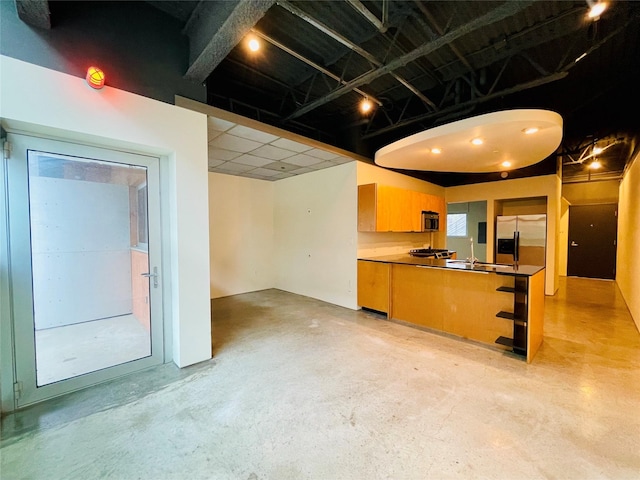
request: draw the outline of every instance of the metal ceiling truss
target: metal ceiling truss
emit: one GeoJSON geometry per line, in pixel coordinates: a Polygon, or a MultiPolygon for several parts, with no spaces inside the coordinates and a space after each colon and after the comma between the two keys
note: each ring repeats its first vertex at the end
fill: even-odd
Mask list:
{"type": "MultiPolygon", "coordinates": [[[[396,70],[449,44],[453,41],[478,29],[490,25],[513,15],[531,5],[533,1],[524,1],[522,2],[506,2],[485,14],[449,32],[429,43],[423,45],[406,54],[396,58],[386,64],[373,69],[361,75],[330,93],[307,104],[296,110],[284,120],[288,121],[297,118],[325,104],[334,100],[356,88],[370,83],[381,76],[392,73],[396,70]]],[[[281,0],[276,3],[281,5],[281,0]]]]}
{"type": "MultiPolygon", "coordinates": [[[[380,68],[384,67],[383,62],[353,42],[297,7],[284,0],[278,0],[277,4],[324,33],[335,40],[361,56],[369,62],[373,67],[380,68]]],[[[405,79],[395,73],[391,70],[389,73],[401,84],[433,109],[437,108],[435,104],[405,79]]],[[[342,84],[342,88],[346,88],[345,93],[352,90],[356,90],[359,85],[351,87],[346,82],[342,84]]],[[[286,119],[287,121],[301,115],[295,112],[286,119]]],[[[377,70],[375,68],[371,71],[377,70]]]]}
{"type": "Polygon", "coordinates": [[[387,126],[371,131],[372,125],[370,124],[362,138],[367,139],[417,122],[429,120],[445,114],[476,106],[480,103],[552,82],[565,78],[570,70],[580,61],[626,29],[637,18],[631,17],[622,25],[593,45],[585,52],[575,59],[569,60],[574,44],[570,45],[567,52],[563,57],[566,63],[558,66],[557,70],[551,73],[532,59],[524,51],[520,51],[507,57],[501,67],[489,90],[485,93],[481,92],[476,82],[480,72],[470,72],[448,82],[443,95],[439,103],[440,111],[422,114],[406,119],[401,117],[387,126]],[[496,91],[495,90],[508,64],[516,56],[523,58],[540,74],[538,78],[496,91]],[[462,100],[458,95],[460,81],[463,81],[470,86],[468,100],[462,100]],[[444,107],[452,97],[452,89],[454,93],[454,104],[444,107]]]}

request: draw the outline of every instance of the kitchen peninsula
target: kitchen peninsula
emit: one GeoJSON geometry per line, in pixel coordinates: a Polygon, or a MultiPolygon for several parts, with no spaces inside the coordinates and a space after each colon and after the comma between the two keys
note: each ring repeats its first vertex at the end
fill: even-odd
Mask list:
{"type": "Polygon", "coordinates": [[[358,304],[362,307],[384,312],[391,319],[487,344],[524,356],[527,362],[531,362],[542,342],[544,315],[544,267],[521,265],[517,266],[476,263],[472,265],[464,261],[413,257],[409,255],[390,255],[358,259],[358,304]]]}

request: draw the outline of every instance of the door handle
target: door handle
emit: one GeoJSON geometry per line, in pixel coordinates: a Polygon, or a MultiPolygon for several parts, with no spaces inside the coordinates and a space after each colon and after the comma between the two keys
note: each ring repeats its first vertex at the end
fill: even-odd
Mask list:
{"type": "Polygon", "coordinates": [[[158,268],[154,266],[153,272],[155,273],[146,272],[148,273],[141,273],[140,275],[148,278],[153,277],[153,284],[154,288],[157,288],[159,284],[158,281],[159,274],[158,273],[158,268]]]}
{"type": "Polygon", "coordinates": [[[571,241],[571,242],[570,246],[573,247],[577,247],[578,245],[575,241],[571,241]]]}

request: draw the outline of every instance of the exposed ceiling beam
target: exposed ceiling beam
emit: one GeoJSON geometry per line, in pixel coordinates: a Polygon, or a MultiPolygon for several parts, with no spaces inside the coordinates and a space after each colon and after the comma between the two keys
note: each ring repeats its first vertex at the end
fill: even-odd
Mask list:
{"type": "Polygon", "coordinates": [[[383,34],[387,31],[387,26],[380,20],[363,4],[358,0],[346,0],[352,7],[362,15],[383,34]]]}
{"type": "Polygon", "coordinates": [[[429,54],[449,44],[453,41],[478,29],[492,24],[515,14],[532,4],[532,1],[516,2],[508,1],[487,13],[414,50],[393,60],[387,64],[363,74],[325,96],[303,106],[291,114],[286,120],[295,119],[347,93],[355,88],[369,83],[376,79],[393,71],[421,57],[429,54]]]}
{"type": "MultiPolygon", "coordinates": [[[[277,47],[327,76],[342,84],[346,84],[347,82],[320,65],[287,47],[269,36],[255,29],[251,29],[252,33],[277,47]]],[[[382,106],[382,102],[372,96],[357,88],[354,91],[374,102],[380,106],[382,106]]]]}
{"type": "MultiPolygon", "coordinates": [[[[422,13],[427,19],[431,25],[436,31],[441,36],[445,34],[444,30],[440,26],[435,18],[422,2],[418,0],[415,0],[415,3],[422,13]]],[[[471,65],[458,49],[452,42],[448,45],[451,50],[466,67],[472,72],[475,71],[471,65]]]]}
{"type": "Polygon", "coordinates": [[[45,29],[51,29],[51,24],[49,4],[48,0],[15,0],[16,7],[19,18],[26,23],[32,26],[45,29]]]}
{"type": "MultiPolygon", "coordinates": [[[[373,65],[377,67],[382,67],[383,63],[376,58],[371,54],[353,42],[324,24],[285,0],[278,0],[278,5],[284,8],[293,14],[297,16],[348,48],[357,53],[367,60],[373,65]]],[[[408,89],[422,101],[433,109],[437,110],[435,103],[428,98],[408,81],[402,77],[392,72],[388,72],[400,83],[408,89]]]]}
{"type": "Polygon", "coordinates": [[[190,64],[184,78],[200,83],[204,82],[209,75],[262,17],[275,2],[275,0],[234,0],[232,1],[202,1],[196,8],[193,14],[186,24],[184,31],[188,36],[190,41],[190,64]]]}

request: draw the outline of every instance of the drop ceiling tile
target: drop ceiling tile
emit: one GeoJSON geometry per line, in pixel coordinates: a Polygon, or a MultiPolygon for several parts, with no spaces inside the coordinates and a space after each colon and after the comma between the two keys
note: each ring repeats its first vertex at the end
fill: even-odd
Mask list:
{"type": "Polygon", "coordinates": [[[209,158],[208,163],[209,168],[214,168],[226,162],[222,160],[214,160],[210,159],[209,158]]]}
{"type": "Polygon", "coordinates": [[[282,172],[277,174],[272,177],[271,178],[275,180],[277,179],[281,179],[290,177],[294,176],[294,174],[286,172],[282,172]]]}
{"type": "Polygon", "coordinates": [[[309,155],[323,160],[330,160],[339,157],[340,155],[336,153],[320,149],[315,148],[306,152],[305,151],[305,155],[309,155]]]}
{"type": "Polygon", "coordinates": [[[246,153],[256,149],[264,144],[224,133],[213,140],[208,144],[214,147],[242,153],[246,153]]]}
{"type": "Polygon", "coordinates": [[[299,167],[298,166],[291,164],[283,162],[274,162],[272,163],[264,166],[264,168],[277,171],[280,172],[286,172],[297,169],[299,167]]]}
{"type": "Polygon", "coordinates": [[[251,172],[246,172],[241,174],[242,177],[257,179],[262,180],[272,180],[272,177],[263,176],[263,175],[254,174],[252,170],[251,172]]]}
{"type": "Polygon", "coordinates": [[[266,144],[278,139],[279,137],[271,134],[240,125],[236,125],[236,126],[227,131],[227,133],[235,136],[243,138],[249,140],[260,142],[266,144]]]}
{"type": "Polygon", "coordinates": [[[290,173],[297,175],[298,175],[314,171],[316,171],[312,168],[307,167],[303,167],[295,170],[292,170],[290,173]]]}
{"type": "Polygon", "coordinates": [[[208,157],[209,161],[213,160],[217,160],[228,161],[238,157],[243,154],[241,153],[223,149],[209,147],[208,152],[208,157]]]}
{"type": "Polygon", "coordinates": [[[335,164],[329,161],[324,161],[326,162],[318,163],[316,164],[311,166],[312,169],[317,170],[328,168],[336,166],[335,164]]]}
{"type": "Polygon", "coordinates": [[[221,132],[227,131],[236,125],[235,123],[224,120],[214,117],[208,116],[207,126],[208,130],[220,131],[221,132]]]}
{"type": "Polygon", "coordinates": [[[272,144],[268,144],[258,148],[252,152],[252,154],[273,160],[281,160],[296,155],[293,151],[277,147],[272,144]]]}
{"type": "Polygon", "coordinates": [[[216,166],[216,170],[223,170],[229,172],[237,173],[246,172],[255,168],[252,166],[239,164],[231,162],[227,162],[217,167],[216,166]]]}
{"type": "Polygon", "coordinates": [[[299,154],[294,156],[287,159],[287,163],[293,164],[302,167],[307,167],[321,162],[321,160],[317,158],[309,156],[305,154],[299,154]]]}
{"type": "Polygon", "coordinates": [[[331,162],[335,164],[341,164],[348,163],[356,160],[353,159],[348,157],[340,156],[340,157],[332,159],[331,162]]]}
{"type": "Polygon", "coordinates": [[[278,140],[271,142],[272,145],[289,150],[300,153],[313,149],[313,147],[297,142],[283,138],[278,139],[278,140]]]}
{"type": "Polygon", "coordinates": [[[207,134],[208,142],[210,142],[222,134],[223,132],[212,130],[208,130],[208,136],[207,134]]]}
{"type": "Polygon", "coordinates": [[[257,175],[263,176],[266,177],[270,177],[277,174],[279,172],[278,171],[270,169],[262,168],[257,168],[253,170],[252,169],[251,173],[257,175]]]}
{"type": "Polygon", "coordinates": [[[232,162],[246,165],[250,165],[256,167],[261,167],[268,164],[273,162],[273,160],[268,158],[264,158],[256,156],[249,154],[245,154],[235,159],[232,162]]]}

